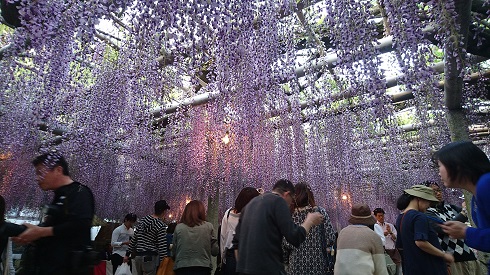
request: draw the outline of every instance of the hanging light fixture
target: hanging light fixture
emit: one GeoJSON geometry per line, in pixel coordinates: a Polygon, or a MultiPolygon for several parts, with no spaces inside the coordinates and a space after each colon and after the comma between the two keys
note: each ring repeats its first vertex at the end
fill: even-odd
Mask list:
{"type": "Polygon", "coordinates": [[[225,145],[229,143],[230,141],[229,134],[228,130],[225,135],[222,139],[222,140],[225,145]]]}

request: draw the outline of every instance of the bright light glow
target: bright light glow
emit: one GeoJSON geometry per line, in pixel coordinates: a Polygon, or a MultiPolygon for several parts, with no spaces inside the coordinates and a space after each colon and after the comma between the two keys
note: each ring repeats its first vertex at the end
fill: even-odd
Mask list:
{"type": "Polygon", "coordinates": [[[186,198],[186,206],[189,202],[190,204],[191,199],[190,198],[186,198]]]}
{"type": "Polygon", "coordinates": [[[224,144],[227,144],[231,141],[230,140],[229,136],[228,131],[223,138],[222,139],[222,140],[224,144]]]}
{"type": "Polygon", "coordinates": [[[172,214],[168,214],[170,215],[167,217],[172,218],[172,214]]]}
{"type": "Polygon", "coordinates": [[[10,152],[6,153],[0,153],[0,161],[6,160],[10,158],[12,155],[12,153],[10,152]]]}
{"type": "Polygon", "coordinates": [[[343,194],[345,195],[342,195],[342,200],[347,200],[347,195],[343,194]]]}

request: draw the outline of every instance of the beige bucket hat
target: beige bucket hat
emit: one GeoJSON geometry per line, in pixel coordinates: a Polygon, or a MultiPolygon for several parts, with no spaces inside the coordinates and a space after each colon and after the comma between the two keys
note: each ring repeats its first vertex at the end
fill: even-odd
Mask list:
{"type": "Polygon", "coordinates": [[[430,201],[439,202],[439,201],[434,195],[433,189],[429,187],[422,185],[415,185],[408,189],[405,189],[404,192],[410,195],[423,199],[430,201]]]}

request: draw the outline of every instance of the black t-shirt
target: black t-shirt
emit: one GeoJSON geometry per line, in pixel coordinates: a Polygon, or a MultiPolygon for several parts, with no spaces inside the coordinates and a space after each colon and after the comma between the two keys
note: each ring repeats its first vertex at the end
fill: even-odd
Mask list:
{"type": "Polygon", "coordinates": [[[91,244],[90,231],[94,214],[94,200],[92,192],[88,187],[77,182],[72,182],[74,183],[61,187],[55,191],[55,196],[51,204],[61,206],[63,212],[60,220],[53,225],[53,229],[54,237],[65,241],[72,249],[77,250],[82,249],[91,244]]]}
{"type": "Polygon", "coordinates": [[[72,274],[67,270],[74,265],[73,260],[74,251],[84,251],[91,243],[90,233],[94,211],[94,199],[91,191],[88,187],[74,181],[73,183],[59,188],[54,192],[55,196],[48,208],[45,207],[43,211],[44,216],[43,221],[39,226],[52,226],[54,236],[43,238],[37,241],[30,247],[32,251],[26,250],[26,253],[30,253],[32,258],[28,260],[25,265],[28,269],[31,265],[36,266],[37,270],[22,274],[72,274]]]}

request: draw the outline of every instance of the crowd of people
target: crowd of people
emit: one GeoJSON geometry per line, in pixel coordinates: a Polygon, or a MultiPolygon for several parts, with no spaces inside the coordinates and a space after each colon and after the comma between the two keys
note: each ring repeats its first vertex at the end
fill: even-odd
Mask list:
{"type": "MultiPolygon", "coordinates": [[[[138,219],[135,214],[130,213],[125,216],[122,224],[113,231],[111,242],[112,251],[110,257],[114,272],[126,262],[137,275],[168,274],[161,271],[163,263],[171,262],[171,273],[178,275],[210,275],[213,269],[213,256],[218,256],[219,274],[275,274],[302,275],[328,274],[345,275],[351,274],[396,275],[448,274],[455,275],[481,274],[481,265],[476,256],[477,251],[490,252],[490,206],[487,198],[490,191],[490,161],[483,151],[471,142],[452,142],[435,153],[433,160],[438,166],[441,181],[445,187],[465,189],[473,195],[469,214],[464,205],[454,205],[445,201],[439,184],[432,181],[423,182],[402,191],[396,203],[400,212],[394,224],[385,221],[385,211],[380,206],[373,210],[365,203],[352,205],[348,226],[336,233],[325,209],[317,204],[311,186],[302,182],[295,184],[285,179],[278,180],[269,193],[253,187],[244,187],[237,197],[233,206],[225,211],[218,232],[207,220],[205,206],[201,201],[193,200],[186,205],[179,223],[168,225],[162,221],[170,207],[165,200],[156,201],[152,214],[138,219]],[[476,227],[467,226],[468,217],[472,217],[476,227]]],[[[42,222],[38,225],[27,224],[17,225],[5,222],[5,201],[0,195],[0,271],[4,274],[15,274],[11,261],[11,241],[26,246],[17,274],[90,274],[90,267],[97,261],[90,255],[90,229],[94,211],[94,198],[89,188],[71,178],[66,161],[59,153],[51,152],[40,156],[33,161],[39,186],[42,190],[54,192],[53,202],[44,208],[42,222]]]]}

